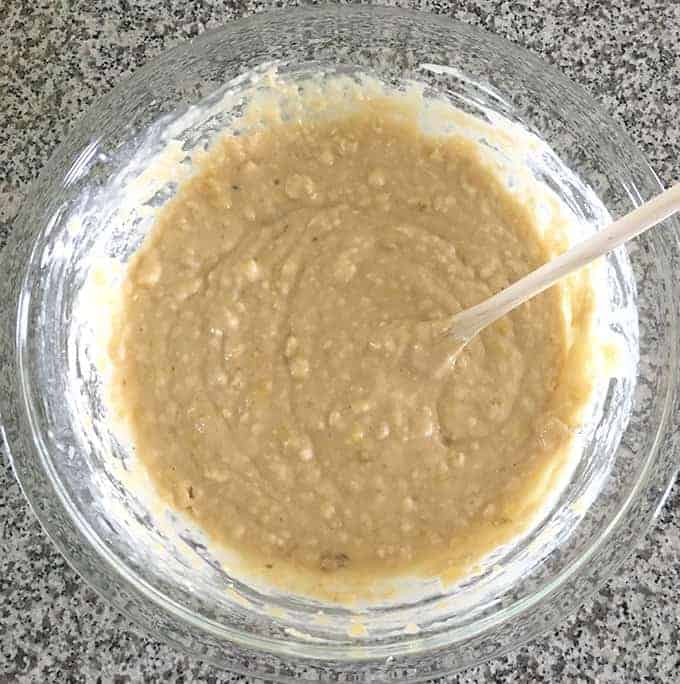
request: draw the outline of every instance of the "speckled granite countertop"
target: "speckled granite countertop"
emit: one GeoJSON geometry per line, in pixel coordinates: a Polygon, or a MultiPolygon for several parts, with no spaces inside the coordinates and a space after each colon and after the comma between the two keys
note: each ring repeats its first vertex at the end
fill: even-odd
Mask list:
{"type": "MultiPolygon", "coordinates": [[[[3,0],[0,39],[0,246],[12,227],[12,221],[35,176],[65,132],[95,97],[165,48],[236,17],[267,8],[260,0],[91,0],[53,1],[3,0]]],[[[398,3],[451,16],[491,30],[543,56],[589,90],[609,113],[623,123],[665,183],[680,177],[680,4],[666,0],[627,1],[551,0],[416,0],[398,3]]],[[[89,682],[188,681],[233,682],[244,677],[223,673],[144,636],[124,617],[104,603],[61,559],[28,509],[5,458],[0,469],[0,682],[89,682]]],[[[652,531],[616,576],[557,630],[504,657],[450,679],[457,682],[530,682],[553,681],[621,682],[680,682],[680,490],[677,485],[652,531]]]]}

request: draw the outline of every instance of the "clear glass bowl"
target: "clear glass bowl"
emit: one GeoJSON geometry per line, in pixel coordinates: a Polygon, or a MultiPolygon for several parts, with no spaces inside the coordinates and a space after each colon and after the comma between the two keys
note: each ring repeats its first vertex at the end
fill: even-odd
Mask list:
{"type": "Polygon", "coordinates": [[[660,183],[628,138],[585,93],[530,54],[480,30],[425,14],[369,7],[277,11],[236,22],[164,54],[106,96],[80,120],[34,184],[1,257],[0,308],[0,397],[3,423],[16,475],[43,527],[76,570],[107,599],[154,634],[223,667],[273,680],[305,679],[331,681],[398,678],[415,681],[455,671],[500,654],[555,624],[611,574],[648,528],[664,500],[678,468],[673,427],[678,417],[677,368],[678,351],[677,304],[680,300],[678,226],[671,221],[606,259],[609,330],[620,338],[627,364],[603,391],[595,421],[585,436],[583,455],[566,486],[538,526],[519,543],[498,553],[493,565],[479,575],[441,593],[434,590],[412,600],[349,609],[256,589],[212,564],[207,550],[186,539],[195,554],[191,562],[174,548],[135,493],[127,490],[112,464],[125,467],[126,452],[110,433],[101,402],[101,386],[83,330],[78,298],[94,256],[128,257],[148,227],[141,219],[102,209],[102,196],[111,201],[139,151],[160,144],[172,123],[195,119],[179,133],[187,148],[206,142],[221,126],[220,117],[193,116],[196,102],[210,102],[223,85],[272,60],[291,76],[325,68],[368,72],[397,87],[411,78],[426,83],[429,91],[492,123],[514,121],[549,143],[528,160],[536,176],[555,190],[587,230],[595,230],[611,214],[623,213],[659,191],[660,183]],[[350,629],[358,620],[368,631],[350,629]]]}

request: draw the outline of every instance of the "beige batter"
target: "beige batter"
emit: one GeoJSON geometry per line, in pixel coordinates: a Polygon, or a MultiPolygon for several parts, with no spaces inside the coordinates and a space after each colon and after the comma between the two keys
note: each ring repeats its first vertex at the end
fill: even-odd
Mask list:
{"type": "Polygon", "coordinates": [[[130,264],[123,288],[123,302],[109,349],[114,364],[113,401],[161,495],[264,576],[310,578],[331,573],[355,581],[419,572],[455,577],[489,551],[522,530],[543,501],[571,443],[571,431],[591,393],[584,358],[571,344],[590,317],[588,306],[575,318],[565,316],[563,288],[555,287],[486,330],[463,351],[453,368],[438,376],[428,368],[427,341],[419,340],[419,321],[437,320],[473,305],[526,274],[550,257],[530,215],[481,160],[474,143],[459,137],[429,137],[422,133],[413,112],[387,96],[364,99],[350,112],[271,125],[219,141],[160,214],[153,230],[130,264]]]}

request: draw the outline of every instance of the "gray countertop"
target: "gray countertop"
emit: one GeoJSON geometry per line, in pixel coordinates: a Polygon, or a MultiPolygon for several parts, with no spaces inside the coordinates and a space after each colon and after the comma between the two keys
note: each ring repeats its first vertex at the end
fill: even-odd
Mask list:
{"type": "MultiPolygon", "coordinates": [[[[19,206],[55,145],[94,98],[165,48],[242,15],[265,9],[270,3],[251,0],[5,0],[1,3],[0,58],[0,246],[9,232],[19,206]]],[[[466,0],[413,1],[393,3],[447,15],[487,28],[543,56],[591,92],[604,108],[624,125],[666,185],[680,175],[680,4],[666,0],[607,0],[466,0]]],[[[245,678],[219,671],[147,637],[88,588],[56,552],[25,503],[5,457],[0,468],[0,682],[88,682],[187,681],[232,682],[245,678]]],[[[450,679],[457,682],[623,681],[680,682],[680,489],[676,485],[655,526],[621,570],[574,615],[566,619],[561,627],[501,658],[450,679]]]]}

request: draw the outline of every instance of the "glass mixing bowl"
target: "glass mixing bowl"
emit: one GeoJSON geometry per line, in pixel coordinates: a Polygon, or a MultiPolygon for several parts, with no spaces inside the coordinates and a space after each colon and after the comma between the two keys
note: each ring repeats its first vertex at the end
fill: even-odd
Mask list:
{"type": "MultiPolygon", "coordinates": [[[[677,303],[680,299],[678,225],[670,221],[606,258],[607,324],[622,350],[622,369],[603,387],[591,425],[583,432],[583,453],[568,481],[536,528],[515,544],[499,550],[479,574],[447,589],[436,588],[410,598],[346,608],[256,587],[226,573],[188,532],[172,538],[122,477],[128,455],[112,435],[101,403],[101,388],[78,299],[95,258],[127,258],[149,228],[141,213],[122,214],[120,193],[140,153],[166,142],[169,129],[187,150],[206,143],[223,126],[225,113],[207,105],[218,103],[226,82],[238,90],[240,76],[271,61],[291,77],[324,69],[368,73],[398,88],[411,78],[427,85],[427,91],[492,124],[515,122],[547,143],[528,152],[527,164],[568,206],[586,234],[658,192],[660,183],[627,137],[584,92],[533,56],[483,31],[425,14],[368,7],[329,7],[264,14],[233,23],[164,54],[104,97],[77,124],[32,187],[1,258],[0,306],[1,414],[16,476],[45,530],[76,570],[104,597],[152,633],[220,666],[268,679],[343,681],[396,678],[414,681],[448,673],[498,655],[555,624],[609,576],[646,531],[663,502],[678,468],[673,430],[678,414],[677,371],[678,348],[677,303]]],[[[151,199],[162,203],[174,191],[171,183],[151,199]]]]}

